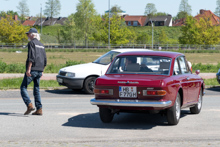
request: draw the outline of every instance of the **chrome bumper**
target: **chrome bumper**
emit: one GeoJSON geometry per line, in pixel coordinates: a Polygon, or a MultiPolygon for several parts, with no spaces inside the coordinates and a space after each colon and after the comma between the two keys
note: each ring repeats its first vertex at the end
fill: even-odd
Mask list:
{"type": "Polygon", "coordinates": [[[91,99],[90,102],[92,105],[96,105],[113,106],[117,106],[134,107],[158,107],[162,108],[163,107],[167,107],[171,105],[172,103],[172,101],[163,101],[165,102],[151,101],[135,100],[118,100],[120,99],[114,100],[98,100],[94,98],[95,99],[91,99]]]}

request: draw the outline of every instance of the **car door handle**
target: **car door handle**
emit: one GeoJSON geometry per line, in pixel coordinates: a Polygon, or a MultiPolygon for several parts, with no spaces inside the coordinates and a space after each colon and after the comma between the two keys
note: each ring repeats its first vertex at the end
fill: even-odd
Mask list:
{"type": "Polygon", "coordinates": [[[186,80],[189,80],[191,78],[187,77],[186,80]]]}

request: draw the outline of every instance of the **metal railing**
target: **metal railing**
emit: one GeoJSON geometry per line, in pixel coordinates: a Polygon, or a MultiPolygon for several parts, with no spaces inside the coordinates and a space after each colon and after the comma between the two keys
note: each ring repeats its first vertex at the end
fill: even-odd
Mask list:
{"type": "MultiPolygon", "coordinates": [[[[142,48],[160,50],[205,50],[220,50],[220,45],[194,45],[176,44],[154,44],[152,48],[152,44],[122,44],[120,45],[112,44],[111,43],[110,48],[114,49],[115,48],[142,48]]],[[[67,43],[60,44],[58,43],[44,43],[45,48],[50,49],[81,49],[88,48],[93,49],[91,48],[97,49],[101,49],[99,48],[105,49],[109,49],[109,45],[107,44],[95,43],[87,43],[85,46],[85,43],[81,42],[77,43],[71,43],[73,44],[67,43]]],[[[0,43],[0,49],[18,48],[19,49],[27,48],[27,44],[22,43],[14,44],[10,44],[0,43]]]]}

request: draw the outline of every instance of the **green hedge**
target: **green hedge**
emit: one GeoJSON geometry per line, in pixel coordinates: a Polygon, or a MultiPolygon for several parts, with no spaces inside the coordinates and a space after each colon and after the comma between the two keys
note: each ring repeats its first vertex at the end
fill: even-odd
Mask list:
{"type": "MultiPolygon", "coordinates": [[[[0,73],[24,73],[25,71],[25,65],[20,63],[11,64],[7,64],[4,62],[0,60],[0,73]]],[[[84,61],[75,61],[70,60],[66,61],[66,64],[62,64],[58,65],[52,64],[47,65],[44,72],[47,73],[58,73],[61,68],[69,66],[74,65],[85,63],[84,61]]]]}
{"type": "MultiPolygon", "coordinates": [[[[20,63],[11,64],[7,64],[4,62],[0,60],[0,73],[24,73],[25,71],[25,65],[20,63]]],[[[73,65],[82,64],[86,62],[82,61],[77,61],[70,60],[66,61],[66,64],[64,64],[56,65],[52,63],[52,64],[47,65],[44,72],[47,73],[58,73],[59,69],[61,69],[61,68],[73,65]]],[[[217,73],[217,72],[220,68],[220,63],[219,63],[216,65],[209,64],[205,65],[200,63],[196,64],[193,64],[192,66],[192,70],[194,71],[199,69],[201,71],[199,72],[208,73],[217,73]]]]}
{"type": "Polygon", "coordinates": [[[199,72],[208,73],[217,73],[220,67],[220,63],[219,63],[216,65],[209,64],[205,65],[204,65],[200,63],[196,64],[193,64],[192,67],[193,72],[194,71],[199,69],[201,71],[199,72]]]}

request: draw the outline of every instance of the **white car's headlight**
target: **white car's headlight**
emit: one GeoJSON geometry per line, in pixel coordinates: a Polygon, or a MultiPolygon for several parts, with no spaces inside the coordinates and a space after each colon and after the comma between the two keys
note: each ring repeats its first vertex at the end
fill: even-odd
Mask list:
{"type": "Polygon", "coordinates": [[[66,77],[75,77],[75,73],[73,73],[67,72],[66,75],[66,77]]]}

